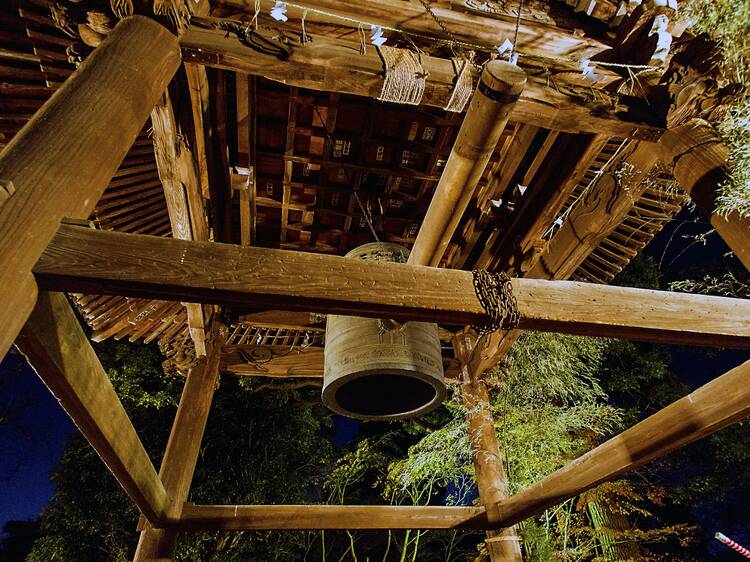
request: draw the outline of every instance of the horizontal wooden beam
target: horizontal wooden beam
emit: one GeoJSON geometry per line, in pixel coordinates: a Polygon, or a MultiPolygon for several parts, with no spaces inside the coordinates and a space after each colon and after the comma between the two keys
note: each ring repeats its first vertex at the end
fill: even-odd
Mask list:
{"type": "MultiPolygon", "coordinates": [[[[41,287],[60,290],[221,304],[242,307],[270,306],[282,309],[461,324],[478,324],[488,319],[475,292],[472,272],[401,264],[365,262],[336,256],[128,234],[63,225],[32,271],[41,287]]],[[[745,348],[750,347],[750,304],[748,300],[617,287],[565,281],[514,279],[512,283],[520,317],[519,328],[663,342],[745,348]]]]}
{"type": "MultiPolygon", "coordinates": [[[[495,3],[484,12],[478,7],[472,10],[433,2],[428,10],[417,0],[359,0],[355,3],[336,0],[305,0],[289,6],[287,15],[293,25],[298,26],[303,16],[309,24],[313,22],[350,28],[349,37],[355,36],[359,21],[395,28],[405,32],[449,41],[453,39],[494,50],[506,37],[515,41],[520,52],[556,58],[566,57],[582,59],[610,49],[612,41],[602,32],[595,38],[585,36],[582,32],[586,25],[586,15],[574,13],[573,9],[563,4],[538,3],[532,6],[524,5],[516,41],[515,36],[516,8],[495,3]],[[450,31],[450,37],[440,28],[431,13],[450,31]]],[[[243,10],[249,19],[254,14],[251,5],[245,0],[221,0],[215,3],[237,11],[243,10]]],[[[274,0],[261,0],[263,11],[269,11],[274,5],[274,0]]],[[[346,30],[339,29],[335,32],[346,37],[346,30]]]]}
{"type": "Polygon", "coordinates": [[[480,529],[488,527],[483,508],[472,507],[396,506],[310,505],[199,505],[185,504],[181,518],[169,525],[180,530],[191,531],[226,530],[308,530],[331,529],[349,530],[422,529],[480,529]]]}
{"type": "Polygon", "coordinates": [[[165,515],[169,504],[167,493],[109,379],[64,294],[40,292],[38,301],[16,343],[31,365],[111,471],[136,505],[149,521],[156,522],[165,515]]]}
{"type": "Polygon", "coordinates": [[[587,453],[549,476],[510,498],[496,504],[501,514],[497,524],[498,529],[512,525],[591,488],[717,431],[750,415],[750,360],[705,385],[587,453]]]}
{"type": "MultiPolygon", "coordinates": [[[[235,375],[263,377],[280,379],[299,378],[322,379],[324,372],[324,355],[322,347],[298,347],[290,350],[289,346],[277,345],[232,345],[224,347],[221,362],[221,371],[235,375]]],[[[443,357],[443,362],[445,378],[457,380],[459,377],[459,365],[455,359],[443,357]]]]}
{"type": "MultiPolygon", "coordinates": [[[[287,43],[282,46],[290,52],[284,60],[271,53],[256,51],[244,45],[237,37],[218,27],[221,20],[197,18],[180,40],[185,61],[265,77],[291,86],[377,98],[381,95],[384,73],[382,60],[375,48],[368,49],[366,54],[360,54],[358,45],[324,36],[315,36],[312,42],[301,45],[287,43]]],[[[569,132],[589,132],[654,141],[664,132],[653,116],[653,111],[639,98],[614,94],[573,84],[565,84],[542,77],[529,77],[527,84],[510,117],[514,121],[569,132]]],[[[447,106],[453,92],[456,75],[453,60],[422,55],[420,59],[427,76],[422,104],[442,108],[447,106]]],[[[475,86],[478,82],[478,73],[473,70],[475,86]]]]}

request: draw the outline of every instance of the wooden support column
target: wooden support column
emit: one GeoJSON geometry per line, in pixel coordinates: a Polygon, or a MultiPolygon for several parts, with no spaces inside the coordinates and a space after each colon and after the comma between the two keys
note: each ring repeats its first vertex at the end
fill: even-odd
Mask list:
{"type": "MultiPolygon", "coordinates": [[[[119,233],[63,225],[32,271],[41,287],[169,300],[215,303],[249,308],[256,307],[379,317],[473,325],[487,320],[486,312],[476,296],[472,272],[389,263],[374,263],[327,255],[119,233]]],[[[745,348],[750,346],[750,300],[619,287],[567,281],[515,279],[511,280],[520,318],[519,329],[527,329],[688,344],[745,348]]]]}
{"type": "MultiPolygon", "coordinates": [[[[159,476],[171,500],[169,508],[165,515],[166,519],[179,520],[190,489],[213,396],[218,380],[222,346],[222,339],[220,335],[213,344],[208,356],[200,359],[197,365],[190,370],[187,376],[160,470],[159,476]]],[[[155,528],[148,525],[141,533],[134,560],[139,561],[170,560],[177,536],[177,532],[171,529],[155,528]]]]}
{"type": "Polygon", "coordinates": [[[741,216],[736,211],[725,217],[715,212],[718,186],[727,179],[727,165],[729,150],[709,123],[700,119],[696,119],[668,131],[660,139],[659,144],[663,150],[663,159],[671,168],[674,176],[696,205],[709,219],[712,226],[744,265],[750,270],[750,218],[741,216]]]}
{"type": "Polygon", "coordinates": [[[16,342],[19,349],[89,442],[145,517],[152,522],[156,522],[166,515],[169,497],[109,379],[79,323],[64,294],[41,292],[35,307],[16,342]]]}
{"type": "Polygon", "coordinates": [[[563,501],[638,467],[743,419],[750,414],[750,360],[703,386],[580,457],[554,473],[512,497],[497,504],[500,516],[497,522],[499,528],[517,523],[563,501]]]}
{"type": "MultiPolygon", "coordinates": [[[[487,389],[483,379],[483,372],[470,371],[469,363],[476,338],[472,333],[464,332],[455,336],[453,343],[456,354],[460,361],[464,379],[460,386],[460,394],[463,400],[467,415],[468,430],[476,481],[480,499],[486,511],[487,520],[490,525],[495,524],[499,519],[498,503],[510,497],[507,480],[497,439],[487,389]]],[[[499,531],[491,531],[487,533],[486,545],[492,562],[522,562],[522,558],[519,539],[513,526],[499,531]]]]}
{"type": "Polygon", "coordinates": [[[495,60],[488,63],[484,69],[455,143],[448,159],[409,257],[409,264],[419,265],[438,266],[459,222],[471,199],[505,127],[510,113],[526,82],[526,75],[520,68],[507,62],[495,60]]]}
{"type": "Polygon", "coordinates": [[[0,357],[4,356],[34,307],[37,291],[30,269],[57,229],[62,217],[87,218],[141,129],[152,107],[165,88],[180,63],[180,52],[176,37],[156,22],[140,16],[123,19],[102,43],[66,81],[0,153],[0,183],[8,195],[0,199],[0,302],[2,312],[0,334],[0,357]]]}

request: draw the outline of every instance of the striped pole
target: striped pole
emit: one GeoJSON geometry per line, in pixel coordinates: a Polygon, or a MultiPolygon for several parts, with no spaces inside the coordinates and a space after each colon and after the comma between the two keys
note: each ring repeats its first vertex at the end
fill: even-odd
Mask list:
{"type": "Polygon", "coordinates": [[[750,558],[750,551],[742,546],[736,542],[730,539],[726,536],[720,532],[715,533],[715,538],[724,544],[741,554],[746,558],[750,558]]]}

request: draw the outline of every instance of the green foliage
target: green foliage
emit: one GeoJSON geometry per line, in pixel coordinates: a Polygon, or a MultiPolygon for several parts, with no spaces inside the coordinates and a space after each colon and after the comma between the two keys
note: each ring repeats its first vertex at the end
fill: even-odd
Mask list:
{"type": "Polygon", "coordinates": [[[750,298],[750,282],[747,273],[738,275],[732,272],[726,272],[721,275],[716,275],[706,274],[701,280],[686,280],[676,281],[669,284],[669,289],[674,291],[701,294],[708,294],[738,298],[750,298]]]}
{"type": "MultiPolygon", "coordinates": [[[[322,409],[297,401],[293,392],[255,392],[253,386],[236,378],[225,377],[216,392],[189,500],[198,503],[301,503],[318,500],[310,495],[320,486],[321,474],[331,461],[332,449],[324,436],[327,415],[322,409]]],[[[78,435],[69,444],[53,475],[57,491],[41,518],[41,538],[36,542],[29,558],[31,562],[56,560],[81,562],[131,560],[137,539],[137,511],[91,447],[78,435]]],[[[155,465],[159,466],[183,383],[181,376],[163,374],[160,354],[153,348],[108,342],[97,349],[117,391],[155,465]]],[[[254,560],[299,560],[306,549],[305,533],[204,533],[181,536],[175,560],[227,561],[254,560]]]]}
{"type": "Polygon", "coordinates": [[[717,211],[724,213],[736,211],[745,216],[750,216],[750,93],[748,86],[750,86],[750,4],[745,0],[693,0],[685,4],[687,15],[693,23],[692,30],[705,33],[720,42],[722,49],[724,74],[730,82],[744,86],[744,91],[738,100],[717,126],[731,149],[730,164],[732,173],[730,178],[721,188],[721,194],[717,202],[717,211]]]}

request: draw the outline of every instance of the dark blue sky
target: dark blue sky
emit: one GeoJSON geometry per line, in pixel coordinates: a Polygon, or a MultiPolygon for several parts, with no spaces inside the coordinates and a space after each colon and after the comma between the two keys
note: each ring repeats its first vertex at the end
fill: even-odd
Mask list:
{"type": "Polygon", "coordinates": [[[11,351],[0,364],[0,412],[5,412],[9,408],[20,407],[21,413],[7,424],[0,424],[0,528],[7,520],[26,520],[35,519],[46,505],[54,492],[54,485],[49,479],[50,470],[62,453],[65,442],[74,429],[71,420],[20,354],[11,351]]]}

